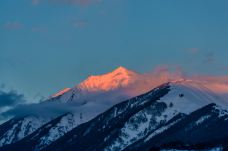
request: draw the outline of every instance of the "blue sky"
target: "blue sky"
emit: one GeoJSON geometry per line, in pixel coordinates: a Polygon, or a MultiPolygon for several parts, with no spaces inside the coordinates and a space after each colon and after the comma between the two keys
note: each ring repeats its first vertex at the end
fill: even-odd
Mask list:
{"type": "Polygon", "coordinates": [[[83,80],[89,75],[104,73],[112,70],[121,65],[140,72],[145,72],[152,71],[156,66],[167,65],[173,68],[180,68],[190,74],[201,74],[224,75],[228,74],[228,64],[227,60],[228,54],[228,1],[224,0],[142,0],[29,0],[1,0],[0,5],[0,74],[1,84],[10,89],[16,89],[36,99],[36,96],[47,96],[65,87],[71,87],[83,80]]]}

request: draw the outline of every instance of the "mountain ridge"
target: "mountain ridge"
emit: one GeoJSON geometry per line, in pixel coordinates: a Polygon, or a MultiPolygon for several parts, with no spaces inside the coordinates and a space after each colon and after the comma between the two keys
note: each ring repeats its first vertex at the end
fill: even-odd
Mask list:
{"type": "MultiPolygon", "coordinates": [[[[0,142],[4,140],[9,136],[11,140],[16,140],[7,142],[2,145],[12,146],[7,144],[15,143],[16,144],[25,143],[24,146],[26,146],[25,140],[34,140],[34,144],[38,150],[44,149],[57,140],[68,135],[68,134],[79,125],[83,125],[95,119],[112,109],[109,117],[106,117],[106,122],[117,117],[125,111],[127,116],[127,109],[132,110],[130,106],[137,106],[138,110],[132,112],[139,115],[137,116],[142,116],[140,112],[145,112],[142,114],[147,114],[148,111],[141,108],[139,102],[141,102],[143,97],[142,96],[155,92],[163,88],[167,90],[167,94],[157,99],[155,104],[161,104],[163,110],[159,114],[159,119],[155,120],[155,123],[164,122],[162,127],[156,131],[159,132],[172,126],[177,124],[178,120],[181,120],[182,116],[188,115],[197,110],[207,105],[215,102],[226,109],[228,106],[227,101],[222,99],[209,89],[200,81],[189,79],[179,78],[163,84],[141,95],[132,97],[125,94],[125,90],[131,90],[128,86],[133,84],[139,77],[142,78],[140,74],[133,72],[121,67],[112,72],[102,75],[89,77],[80,84],[75,87],[70,89],[68,88],[61,91],[44,103],[54,102],[65,103],[71,105],[75,105],[76,112],[69,113],[64,116],[54,117],[55,123],[52,119],[42,122],[29,133],[25,133],[22,137],[18,138],[8,135],[7,137],[4,135],[4,129],[2,125],[0,127],[0,142]],[[95,103],[97,107],[106,103],[106,106],[95,112],[91,110],[95,103]],[[130,100],[136,100],[129,103],[123,108],[115,108],[116,105],[128,102],[130,100]],[[113,82],[113,77],[119,79],[110,84],[109,76],[113,82]],[[179,117],[175,121],[171,122],[175,117],[179,117]],[[102,81],[103,77],[109,80],[102,81]],[[35,135],[40,137],[30,137],[35,135]],[[120,89],[120,91],[116,91],[115,89],[120,89]],[[96,84],[92,84],[94,80],[96,84]],[[47,125],[51,127],[46,128],[47,125]],[[55,120],[60,118],[61,120],[55,120]],[[61,135],[56,135],[58,133],[61,135]]],[[[140,132],[133,135],[128,132],[135,131],[133,130],[124,131],[123,127],[118,131],[124,135],[114,141],[113,139],[112,146],[117,147],[115,144],[120,144],[119,140],[122,139],[124,143],[118,147],[120,149],[124,149],[129,146],[131,142],[140,132]],[[128,136],[129,138],[122,137],[124,136],[128,136]]],[[[13,128],[15,124],[12,125],[8,124],[9,129],[5,133],[6,135],[11,133],[10,127],[13,128]]],[[[25,128],[19,128],[18,131],[21,131],[25,128]]],[[[140,125],[145,130],[145,125],[140,125]]],[[[113,148],[107,148],[106,151],[113,148]]],[[[137,87],[137,83],[133,86],[137,87]]],[[[126,125],[128,121],[124,121],[126,125]]],[[[155,108],[160,108],[159,105],[155,108]]],[[[34,121],[28,122],[30,123],[35,122],[34,121]]],[[[145,123],[148,127],[148,123],[145,123]]],[[[29,146],[33,148],[35,146],[29,146]]],[[[128,129],[128,127],[124,128],[128,129]]]]}
{"type": "MultiPolygon", "coordinates": [[[[206,108],[212,106],[214,111],[210,113],[208,109],[204,111],[202,117],[207,117],[207,113],[210,114],[216,111],[215,120],[219,120],[225,124],[227,120],[220,120],[220,118],[225,116],[228,120],[228,113],[227,111],[212,103],[214,100],[208,101],[207,94],[194,94],[192,88],[186,88],[186,83],[182,81],[177,83],[172,82],[166,83],[146,93],[115,105],[103,113],[100,114],[91,120],[74,128],[58,139],[42,149],[40,150],[71,150],[71,148],[76,148],[81,151],[86,150],[94,150],[94,149],[107,151],[112,150],[128,150],[136,143],[136,147],[144,144],[139,143],[141,139],[146,140],[154,139],[154,137],[158,137],[184,120],[191,117],[196,112],[201,112],[202,108],[206,108]],[[198,101],[203,99],[205,100],[198,103],[198,101]],[[89,142],[90,146],[87,146],[89,142]]],[[[25,142],[22,140],[17,143],[5,147],[6,151],[12,147],[18,148],[21,146],[27,146],[33,149],[26,148],[25,151],[34,150],[34,146],[30,146],[30,141],[25,142]]],[[[198,119],[191,121],[199,124],[210,118],[202,119],[200,114],[196,114],[197,118],[198,119]]],[[[146,146],[148,148],[157,146],[146,146]]]]}
{"type": "MultiPolygon", "coordinates": [[[[145,130],[149,128],[151,129],[150,131],[158,130],[162,127],[164,128],[166,124],[171,123],[170,127],[174,126],[179,123],[184,114],[188,116],[192,114],[196,111],[206,107],[207,108],[208,104],[206,103],[198,106],[198,108],[192,108],[192,112],[187,111],[180,109],[176,112],[175,104],[182,100],[184,96],[179,96],[179,94],[174,94],[181,99],[173,102],[172,106],[169,101],[170,97],[165,100],[158,98],[151,102],[155,107],[155,113],[151,112],[154,116],[152,121],[157,121],[150,127],[145,127],[147,122],[150,118],[150,112],[153,107],[149,110],[141,111],[145,109],[138,110],[129,109],[125,110],[125,114],[131,113],[132,117],[127,118],[126,115],[120,115],[119,120],[117,116],[113,116],[113,118],[110,122],[106,121],[106,118],[102,119],[104,116],[111,117],[111,115],[115,115],[115,111],[111,112],[109,110],[99,116],[95,119],[76,128],[71,131],[48,147],[47,150],[67,150],[69,151],[76,147],[77,149],[82,150],[103,150],[107,151],[112,150],[123,150],[129,146],[133,143],[149,134],[147,131],[144,135],[145,130]],[[146,121],[143,120],[144,114],[148,114],[146,117],[146,121]],[[134,124],[137,125],[135,129],[131,129],[131,126],[135,127],[134,124]],[[125,121],[120,121],[121,117],[125,119],[125,121]],[[134,117],[133,123],[129,121],[134,117]],[[103,124],[103,119],[105,123],[108,122],[108,124],[103,124]],[[161,104],[161,106],[159,107],[155,105],[161,104]],[[110,132],[110,127],[114,128],[110,132]],[[96,138],[96,140],[91,140],[91,138],[96,138]],[[175,118],[179,115],[183,115],[177,118],[175,118]],[[99,124],[95,124],[97,120],[99,124]],[[126,124],[119,125],[124,122],[126,124]],[[85,129],[89,127],[89,131],[85,129]],[[172,119],[174,124],[172,126],[172,119]],[[134,112],[132,115],[131,110],[134,112]],[[87,124],[91,122],[93,124],[87,124]],[[85,145],[89,143],[89,146],[85,145]],[[104,131],[101,129],[106,129],[104,131]],[[110,115],[107,113],[110,112],[110,115]],[[65,143],[65,148],[64,145],[64,141],[65,143]],[[170,117],[168,116],[173,115],[170,117]]],[[[140,96],[132,99],[138,99],[138,103],[142,101],[140,96]]],[[[220,122],[228,124],[225,119],[220,122]]],[[[216,119],[220,118],[219,114],[216,114],[216,119]]],[[[173,90],[169,90],[165,96],[170,94],[169,93],[173,90]]],[[[128,103],[134,106],[134,102],[128,103]]],[[[228,117],[227,111],[225,116],[228,117]]],[[[208,103],[213,106],[215,104],[208,103]]],[[[111,108],[114,110],[115,106],[111,108]]],[[[140,107],[137,104],[136,107],[140,107]]]]}

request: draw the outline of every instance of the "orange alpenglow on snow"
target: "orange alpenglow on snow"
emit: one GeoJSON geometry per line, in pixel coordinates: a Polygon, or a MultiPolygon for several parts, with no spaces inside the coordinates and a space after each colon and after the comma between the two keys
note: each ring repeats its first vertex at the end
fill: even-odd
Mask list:
{"type": "Polygon", "coordinates": [[[91,76],[80,84],[79,85],[80,88],[89,90],[90,91],[107,91],[122,87],[125,87],[132,83],[136,80],[139,75],[138,73],[131,71],[123,67],[118,67],[117,69],[109,73],[101,75],[93,76],[91,76]]]}
{"type": "Polygon", "coordinates": [[[69,88],[66,88],[53,95],[52,96],[52,97],[56,97],[60,96],[66,92],[67,92],[72,89],[69,88]]]}

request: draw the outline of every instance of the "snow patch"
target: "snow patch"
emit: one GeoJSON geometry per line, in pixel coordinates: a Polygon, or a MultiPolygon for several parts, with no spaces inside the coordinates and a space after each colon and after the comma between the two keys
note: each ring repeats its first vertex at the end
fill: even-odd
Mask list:
{"type": "Polygon", "coordinates": [[[168,129],[175,124],[181,120],[182,119],[179,119],[167,125],[163,126],[160,128],[156,130],[145,139],[144,142],[148,141],[155,136],[162,133],[163,132],[168,129]]]}
{"type": "Polygon", "coordinates": [[[40,138],[40,142],[37,146],[37,148],[41,149],[45,147],[59,138],[71,130],[79,124],[76,120],[76,117],[72,114],[67,114],[67,115],[62,117],[60,121],[57,125],[53,126],[52,127],[49,131],[48,134],[40,138]]]}
{"type": "Polygon", "coordinates": [[[223,107],[217,105],[215,106],[214,107],[215,110],[218,114],[219,119],[220,118],[226,116],[228,116],[228,111],[223,108],[223,107]]]}
{"type": "Polygon", "coordinates": [[[212,115],[208,115],[201,117],[194,123],[197,125],[201,124],[202,123],[206,120],[210,118],[211,116],[212,115]]]}

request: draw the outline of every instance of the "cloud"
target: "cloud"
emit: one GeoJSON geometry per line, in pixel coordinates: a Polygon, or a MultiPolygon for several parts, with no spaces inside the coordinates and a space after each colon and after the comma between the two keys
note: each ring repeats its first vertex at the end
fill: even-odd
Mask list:
{"type": "Polygon", "coordinates": [[[196,54],[201,50],[198,48],[191,48],[187,49],[187,53],[188,52],[192,54],[196,54]]]}
{"type": "Polygon", "coordinates": [[[1,114],[6,117],[14,116],[21,117],[29,115],[35,116],[48,117],[54,117],[68,112],[72,112],[73,110],[73,106],[69,104],[64,104],[56,102],[43,102],[45,103],[33,104],[24,104],[18,105],[11,109],[1,114]]]}
{"type": "MultiPolygon", "coordinates": [[[[63,103],[51,101],[39,103],[40,104],[24,104],[18,105],[11,109],[6,111],[1,114],[1,118],[3,119],[15,117],[34,116],[46,118],[51,118],[56,117],[62,115],[66,113],[73,113],[78,114],[83,113],[85,118],[88,120],[103,112],[113,105],[119,102],[114,102],[114,99],[110,101],[109,99],[109,101],[102,99],[103,97],[107,98],[108,95],[112,95],[114,98],[113,93],[109,92],[106,93],[100,94],[91,94],[91,96],[87,96],[87,98],[89,98],[94,97],[93,101],[86,102],[82,103],[79,99],[77,102],[73,102],[63,103]]],[[[120,100],[124,101],[121,99],[120,99],[120,100]]]]}
{"type": "Polygon", "coordinates": [[[201,82],[210,89],[214,92],[218,94],[219,95],[223,95],[228,97],[228,76],[218,76],[202,75],[196,75],[191,77],[193,80],[197,80],[201,82]]]}
{"type": "Polygon", "coordinates": [[[13,107],[19,104],[24,103],[25,103],[25,98],[23,94],[19,94],[17,91],[13,90],[9,91],[10,92],[5,92],[0,90],[0,108],[7,107],[13,107]]]}
{"type": "Polygon", "coordinates": [[[13,90],[7,91],[5,90],[6,88],[5,84],[1,84],[0,87],[0,123],[2,123],[10,118],[11,118],[11,117],[3,115],[2,113],[12,109],[21,104],[27,103],[26,102],[26,100],[24,95],[17,92],[18,91],[13,90]]]}
{"type": "Polygon", "coordinates": [[[24,25],[22,23],[18,22],[8,22],[4,24],[3,23],[3,27],[6,29],[11,30],[17,30],[23,28],[24,25]]]}
{"type": "Polygon", "coordinates": [[[215,54],[212,52],[208,52],[210,53],[205,54],[203,62],[208,64],[209,63],[210,64],[215,63],[215,54]]]}
{"type": "Polygon", "coordinates": [[[181,68],[177,66],[161,65],[159,66],[157,66],[153,71],[141,74],[133,83],[126,88],[126,92],[127,91],[129,96],[136,96],[144,93],[147,92],[160,85],[171,81],[175,81],[177,79],[181,79],[187,76],[182,70],[181,68]]]}

